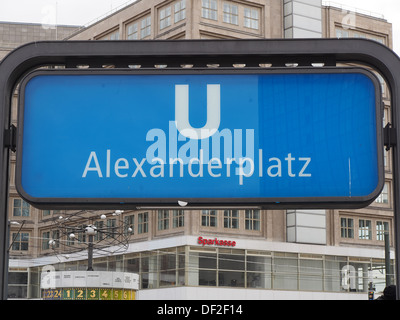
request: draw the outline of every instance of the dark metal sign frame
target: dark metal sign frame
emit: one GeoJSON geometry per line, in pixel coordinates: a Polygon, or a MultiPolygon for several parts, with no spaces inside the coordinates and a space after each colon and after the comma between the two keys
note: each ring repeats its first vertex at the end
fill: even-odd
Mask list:
{"type": "MultiPolygon", "coordinates": [[[[284,67],[288,65],[296,65],[300,67],[309,67],[314,64],[335,67],[339,63],[355,63],[370,67],[380,73],[387,82],[391,95],[392,124],[384,130],[385,144],[388,148],[393,148],[393,157],[395,236],[396,261],[400,260],[400,149],[396,143],[400,135],[400,59],[394,52],[380,43],[363,39],[312,39],[266,40],[167,40],[145,41],[51,41],[31,43],[20,47],[4,58],[0,65],[0,141],[2,145],[0,152],[0,278],[1,285],[0,299],[7,299],[8,249],[8,204],[10,151],[15,150],[16,134],[19,134],[11,124],[11,104],[12,96],[19,82],[28,72],[38,67],[60,65],[66,68],[74,68],[81,66],[92,68],[100,68],[112,65],[116,68],[127,68],[139,65],[143,68],[152,68],[156,65],[166,65],[170,68],[179,68],[183,65],[192,65],[196,68],[203,68],[209,65],[232,68],[232,64],[244,64],[248,67],[258,67],[262,64],[268,64],[274,67],[284,67]]],[[[400,298],[400,263],[396,263],[397,295],[400,298]]]]}

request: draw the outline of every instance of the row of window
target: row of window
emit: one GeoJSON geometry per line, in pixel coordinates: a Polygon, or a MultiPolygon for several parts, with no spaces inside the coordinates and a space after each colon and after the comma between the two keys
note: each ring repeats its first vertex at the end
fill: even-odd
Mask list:
{"type": "MultiPolygon", "coordinates": [[[[186,246],[114,256],[95,258],[92,265],[96,271],[113,271],[137,273],[140,277],[140,289],[168,287],[175,286],[196,286],[225,287],[290,290],[329,292],[368,292],[368,283],[372,280],[378,291],[383,290],[385,283],[385,261],[380,259],[343,257],[344,256],[327,256],[310,254],[218,248],[208,249],[191,246],[186,246]]],[[[85,270],[88,262],[84,261],[60,263],[56,266],[59,271],[70,270],[85,270]]],[[[30,285],[39,287],[38,283],[40,276],[30,277],[30,285]]]]}
{"type": "MultiPolygon", "coordinates": [[[[13,217],[30,217],[30,205],[25,201],[19,198],[15,198],[13,201],[13,217]]],[[[260,230],[259,228],[260,214],[258,210],[245,210],[246,220],[246,230],[260,230]]],[[[224,210],[224,227],[238,229],[239,227],[239,210],[224,210]]],[[[217,227],[217,210],[202,210],[202,226],[217,227]]],[[[388,205],[390,203],[389,199],[390,189],[390,182],[386,182],[382,191],[375,201],[376,204],[388,205]]],[[[174,227],[179,227],[183,226],[183,214],[179,214],[173,210],[173,215],[177,217],[179,216],[178,220],[173,222],[174,227]]],[[[42,210],[42,218],[51,217],[51,213],[55,214],[59,214],[60,210],[42,210]]],[[[164,230],[169,228],[169,222],[165,222],[163,228],[160,226],[159,230],[164,230]]],[[[159,214],[164,215],[164,221],[170,213],[168,210],[164,210],[165,212],[159,214]]]]}
{"type": "MultiPolygon", "coordinates": [[[[149,233],[149,212],[143,212],[135,214],[127,215],[123,217],[123,222],[122,226],[118,225],[117,219],[113,218],[95,221],[93,224],[97,230],[102,230],[102,232],[97,232],[94,236],[94,241],[101,241],[106,239],[117,232],[127,235],[137,234],[149,233]],[[138,224],[136,229],[135,221],[138,224]],[[123,228],[118,232],[118,228],[123,228]]],[[[171,228],[179,228],[184,227],[184,210],[158,210],[157,215],[157,230],[167,230],[171,228]]],[[[67,246],[73,246],[79,243],[84,243],[88,240],[85,231],[85,225],[82,224],[65,231],[67,235],[65,242],[67,246]],[[69,237],[69,235],[75,233],[77,237],[69,237]]],[[[41,249],[46,250],[60,247],[60,230],[44,231],[41,236],[41,249]],[[53,243],[49,240],[55,240],[53,243]]],[[[259,231],[261,224],[261,219],[260,210],[244,210],[245,229],[259,231]]],[[[233,229],[239,229],[241,211],[237,210],[223,210],[223,220],[224,228],[233,229]]],[[[12,251],[28,251],[29,247],[29,233],[21,232],[12,234],[12,251]]],[[[201,225],[208,227],[218,227],[218,210],[202,210],[201,219],[201,225]]],[[[23,200],[17,199],[19,204],[23,200]]]]}
{"type": "MultiPolygon", "coordinates": [[[[160,30],[162,30],[170,26],[171,26],[172,12],[172,8],[173,7],[169,6],[164,8],[159,11],[160,30]]],[[[177,2],[173,5],[174,19],[174,23],[176,23],[182,20],[186,19],[186,0],[182,0],[177,2]]]]}
{"type": "MultiPolygon", "coordinates": [[[[159,10],[159,25],[160,31],[172,25],[172,22],[177,23],[185,19],[186,19],[186,0],[180,0],[171,5],[163,8],[159,10]]],[[[151,35],[151,24],[152,26],[151,15],[145,17],[138,21],[133,22],[127,25],[126,30],[126,39],[130,40],[134,40],[145,39],[151,35]]],[[[119,31],[114,31],[116,32],[110,34],[115,34],[114,39],[109,40],[119,40],[119,31]]],[[[108,38],[111,35],[107,35],[108,38]]],[[[103,40],[106,38],[102,38],[103,40]]]]}
{"type": "MultiPolygon", "coordinates": [[[[358,240],[373,240],[372,220],[358,219],[358,226],[356,229],[355,219],[351,218],[341,218],[341,237],[347,239],[355,239],[358,231],[358,240]]],[[[29,247],[29,233],[21,232],[12,234],[12,251],[28,251],[29,247]]],[[[260,214],[258,210],[246,210],[245,215],[245,226],[246,230],[260,230],[260,214]]],[[[239,227],[239,216],[237,210],[224,210],[224,227],[236,229],[239,227]]],[[[213,210],[204,210],[202,216],[202,226],[217,226],[217,211],[213,210]]],[[[384,241],[385,233],[389,233],[389,222],[385,221],[376,221],[375,236],[375,240],[380,241],[384,241]]],[[[51,248],[49,239],[60,239],[60,230],[47,231],[42,233],[42,250],[46,250],[51,248]]],[[[158,213],[158,230],[164,230],[169,229],[170,219],[168,210],[160,210],[158,213]]],[[[138,234],[148,233],[148,212],[138,214],[138,234]]],[[[182,210],[172,210],[172,216],[173,228],[183,227],[184,223],[184,215],[182,210]]],[[[134,231],[134,215],[124,217],[126,226],[130,226],[134,231]]],[[[107,229],[111,230],[116,227],[116,219],[110,219],[106,221],[107,229]]],[[[86,237],[85,233],[78,233],[77,242],[86,242],[86,237]]],[[[94,241],[101,241],[105,237],[103,233],[96,233],[94,241]]],[[[94,225],[101,230],[104,226],[103,221],[98,221],[94,225]]],[[[67,245],[74,245],[75,239],[67,239],[67,245]]],[[[53,246],[58,248],[60,242],[56,241],[53,246]]],[[[127,233],[127,228],[123,230],[127,233]]]]}
{"type": "MultiPolygon", "coordinates": [[[[16,197],[13,201],[13,217],[30,217],[30,205],[25,201],[16,197]]],[[[202,226],[206,226],[217,227],[217,210],[203,210],[202,213],[203,216],[202,221],[202,226]]],[[[233,228],[238,228],[238,224],[234,221],[239,218],[239,210],[225,210],[224,215],[227,220],[227,223],[233,228]]],[[[381,193],[375,201],[375,203],[380,204],[389,204],[390,183],[386,182],[383,189],[381,193]]],[[[254,219],[259,221],[259,212],[255,213],[255,211],[251,210],[246,210],[246,219],[254,219]],[[256,216],[253,218],[249,217],[252,215],[256,216]]],[[[43,210],[42,215],[43,218],[51,216],[51,213],[55,214],[59,214],[60,210],[43,210]]],[[[249,230],[259,230],[256,223],[252,223],[252,227],[248,226],[249,230]]],[[[183,226],[183,222],[180,222],[181,225],[178,226],[183,226]]],[[[170,213],[164,213],[165,215],[170,213]]],[[[167,227],[163,229],[169,229],[167,227]]],[[[183,218],[180,219],[183,221],[183,218]]]]}
{"type": "Polygon", "coordinates": [[[350,29],[336,28],[335,33],[336,31],[336,36],[338,39],[345,38],[356,38],[369,39],[374,40],[383,44],[385,44],[385,40],[383,37],[377,36],[370,34],[362,33],[355,30],[350,29]]]}
{"type": "MultiPolygon", "coordinates": [[[[260,11],[256,8],[246,7],[242,8],[233,2],[223,1],[222,6],[223,15],[221,20],[225,23],[239,26],[239,16],[243,16],[243,27],[251,29],[258,30],[260,26],[260,11]]],[[[179,0],[172,4],[163,8],[158,11],[159,29],[161,31],[181,21],[186,19],[186,0],[179,0]]],[[[128,24],[126,27],[126,39],[133,40],[145,39],[151,35],[152,19],[150,15],[148,15],[138,20],[128,24]]],[[[219,12],[218,0],[202,0],[201,17],[210,20],[218,21],[219,17],[218,10],[219,12]]],[[[100,38],[100,40],[120,40],[120,35],[119,30],[116,30],[100,38]]]]}
{"type": "MultiPolygon", "coordinates": [[[[201,226],[206,227],[217,228],[221,222],[224,229],[240,229],[242,223],[244,223],[243,229],[257,231],[261,231],[261,215],[260,210],[242,210],[233,209],[229,210],[201,210],[201,226]]],[[[371,240],[384,241],[384,233],[389,231],[389,222],[383,221],[375,221],[376,225],[375,231],[372,227],[373,224],[372,220],[365,219],[341,218],[341,237],[347,239],[371,240]]],[[[149,212],[142,212],[123,216],[123,228],[122,232],[125,234],[143,234],[149,232],[149,212]]],[[[184,210],[157,210],[157,230],[160,231],[184,227],[185,221],[184,210]]],[[[29,247],[29,233],[23,232],[12,234],[12,250],[17,251],[27,251],[29,247]]],[[[17,217],[28,217],[30,214],[30,207],[28,203],[21,199],[17,198],[14,201],[13,214],[17,217]]],[[[110,233],[117,227],[117,220],[114,218],[103,220],[98,220],[93,223],[98,230],[106,230],[110,233]]],[[[49,239],[59,239],[60,235],[58,230],[47,231],[42,234],[42,250],[50,249],[49,239]]],[[[376,203],[387,204],[389,200],[388,189],[388,184],[387,182],[381,195],[377,198],[376,203]]],[[[86,234],[83,232],[78,232],[76,240],[79,242],[86,242],[86,234]]],[[[106,232],[98,232],[93,240],[98,241],[104,240],[106,236],[106,232]]],[[[43,217],[50,216],[52,211],[45,209],[42,213],[43,217]]],[[[67,238],[67,245],[74,245],[75,238],[67,238]]],[[[59,210],[54,210],[52,214],[59,214],[59,210]]],[[[75,226],[71,231],[75,230],[79,230],[79,226],[75,226]]],[[[59,241],[53,244],[59,247],[59,241]]],[[[85,227],[82,224],[81,229],[85,227]]]]}
{"type": "MultiPolygon", "coordinates": [[[[119,223],[116,218],[110,218],[106,220],[98,220],[93,223],[96,230],[98,230],[93,237],[93,241],[97,242],[109,239],[115,239],[119,237],[128,236],[135,233],[134,224],[134,219],[135,215],[124,216],[123,223],[119,223]]],[[[86,243],[88,239],[85,230],[87,226],[86,224],[75,226],[65,230],[66,236],[66,246],[71,247],[81,243],[86,243]],[[74,237],[69,236],[76,233],[74,237]]],[[[42,233],[42,250],[60,247],[60,230],[55,230],[51,231],[46,231],[42,233]],[[55,240],[52,244],[49,240],[55,240]]],[[[149,213],[147,212],[137,213],[137,234],[143,234],[148,232],[149,213]]]]}
{"type": "MultiPolygon", "coordinates": [[[[158,210],[158,230],[168,230],[171,224],[173,228],[184,227],[184,210],[158,210]],[[170,216],[172,219],[172,225],[170,222],[170,216]]],[[[260,210],[244,210],[245,220],[245,229],[259,231],[261,218],[260,214],[260,210]]],[[[239,224],[240,210],[223,210],[224,222],[224,228],[239,229],[239,224]]],[[[202,226],[211,227],[218,227],[218,210],[202,210],[201,222],[202,226]]],[[[13,215],[26,217],[30,216],[30,205],[22,199],[14,199],[13,215]]],[[[138,214],[138,234],[148,232],[148,212],[138,214]]],[[[133,230],[134,222],[134,215],[124,217],[126,225],[131,225],[133,230]]],[[[52,211],[55,214],[59,214],[60,210],[44,210],[41,215],[44,217],[50,216],[52,211]]],[[[104,221],[97,221],[94,226],[101,228],[102,226],[96,224],[102,224],[104,221]]]]}
{"type": "MultiPolygon", "coordinates": [[[[358,237],[356,237],[360,240],[373,240],[373,227],[372,229],[373,224],[372,220],[364,219],[358,219],[358,226],[355,222],[355,219],[351,218],[347,218],[341,217],[341,238],[350,239],[355,239],[358,231],[358,237]]],[[[380,241],[384,241],[385,237],[385,234],[389,233],[389,222],[383,221],[376,221],[375,236],[375,240],[380,241]]]]}
{"type": "MultiPolygon", "coordinates": [[[[223,22],[228,24],[239,25],[239,18],[240,10],[238,5],[234,3],[223,1],[222,12],[223,10],[223,22]]],[[[260,23],[260,14],[258,9],[253,8],[245,7],[243,11],[243,26],[247,28],[258,30],[260,23]]],[[[219,16],[218,13],[218,0],[202,0],[202,17],[208,19],[217,21],[219,16]]]]}
{"type": "MultiPolygon", "coordinates": [[[[249,230],[260,231],[261,223],[261,219],[260,210],[244,210],[244,214],[245,230],[249,230]]],[[[230,229],[239,229],[240,225],[240,210],[223,210],[223,227],[230,229]]],[[[218,210],[202,210],[201,221],[201,225],[207,227],[218,227],[218,210]]]]}

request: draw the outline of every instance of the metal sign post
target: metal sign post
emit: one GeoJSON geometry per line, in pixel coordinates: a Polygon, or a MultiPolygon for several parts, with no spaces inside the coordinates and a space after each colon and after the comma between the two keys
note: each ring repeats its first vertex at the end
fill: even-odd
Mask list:
{"type": "MultiPolygon", "coordinates": [[[[394,184],[395,240],[396,262],[400,259],[400,151],[396,143],[400,133],[400,58],[386,47],[376,42],[360,39],[326,39],[310,40],[298,39],[294,40],[194,40],[172,41],[167,40],[155,41],[62,41],[40,42],[28,44],[17,49],[5,58],[0,65],[0,112],[1,116],[0,141],[4,144],[0,151],[0,205],[0,232],[2,236],[0,240],[0,271],[2,286],[0,299],[6,299],[7,288],[6,277],[7,273],[5,259],[6,255],[7,205],[8,194],[9,156],[10,150],[15,148],[15,129],[11,125],[10,115],[11,111],[11,97],[18,83],[33,69],[43,66],[61,65],[67,69],[76,68],[80,65],[88,66],[88,72],[106,65],[126,69],[139,65],[143,68],[152,68],[156,65],[167,65],[167,69],[177,69],[182,70],[181,65],[193,65],[194,69],[203,68],[210,64],[231,69],[233,64],[245,64],[247,68],[260,68],[260,65],[271,64],[272,68],[283,67],[288,63],[298,65],[300,71],[304,67],[324,64],[323,68],[319,69],[322,74],[339,63],[353,63],[369,66],[381,73],[390,88],[392,103],[392,127],[387,127],[383,134],[377,136],[376,150],[384,145],[393,148],[394,174],[394,184]]],[[[360,195],[371,202],[382,182],[375,182],[369,190],[360,195]]],[[[89,165],[82,167],[92,174],[99,171],[92,153],[92,161],[89,162],[90,153],[86,160],[89,165]]],[[[178,96],[184,97],[186,93],[186,86],[177,87],[178,96]]],[[[117,167],[119,174],[123,175],[125,166],[122,159],[117,167]]],[[[396,282],[400,283],[400,264],[396,263],[396,282]]],[[[322,203],[318,205],[333,208],[342,204],[322,203]]],[[[21,144],[23,129],[18,128],[18,140],[21,144]]],[[[185,99],[181,99],[176,105],[184,105],[185,99]]],[[[215,91],[216,87],[210,87],[211,96],[215,91]]],[[[99,204],[99,209],[106,207],[106,203],[99,204]]],[[[399,298],[400,284],[396,286],[399,298]]],[[[216,124],[208,123],[212,130],[216,124]]],[[[242,173],[246,172],[243,164],[242,173]]],[[[275,198],[282,199],[279,195],[275,198]]],[[[206,200],[202,205],[207,205],[206,200]]],[[[380,168],[379,163],[376,168],[380,168]]]]}

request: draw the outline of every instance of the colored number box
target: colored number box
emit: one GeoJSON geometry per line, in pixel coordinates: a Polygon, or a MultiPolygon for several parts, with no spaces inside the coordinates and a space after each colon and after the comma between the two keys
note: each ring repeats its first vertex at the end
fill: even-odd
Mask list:
{"type": "Polygon", "coordinates": [[[112,300],[112,293],[113,295],[112,289],[100,289],[100,300],[112,300]]]}
{"type": "Polygon", "coordinates": [[[63,291],[62,296],[64,301],[65,300],[74,300],[75,298],[75,290],[72,288],[64,288],[63,291]]]}
{"type": "Polygon", "coordinates": [[[123,289],[113,289],[113,300],[122,300],[123,294],[123,289]]]}
{"type": "Polygon", "coordinates": [[[86,294],[86,299],[89,300],[99,300],[100,298],[100,292],[99,288],[88,288],[86,294]]]}
{"type": "Polygon", "coordinates": [[[75,300],[86,300],[86,292],[87,292],[86,288],[76,288],[75,291],[75,300]]]}

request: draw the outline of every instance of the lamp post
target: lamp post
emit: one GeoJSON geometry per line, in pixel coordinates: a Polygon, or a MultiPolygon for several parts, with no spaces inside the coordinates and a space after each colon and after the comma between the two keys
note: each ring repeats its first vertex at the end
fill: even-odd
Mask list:
{"type": "Polygon", "coordinates": [[[96,227],[90,225],[86,227],[85,232],[88,236],[88,266],[87,271],[93,271],[93,242],[94,236],[97,232],[96,227]]]}
{"type": "Polygon", "coordinates": [[[388,286],[392,284],[391,268],[390,255],[390,243],[389,232],[384,232],[385,251],[385,266],[386,282],[386,286],[388,286]]]}

